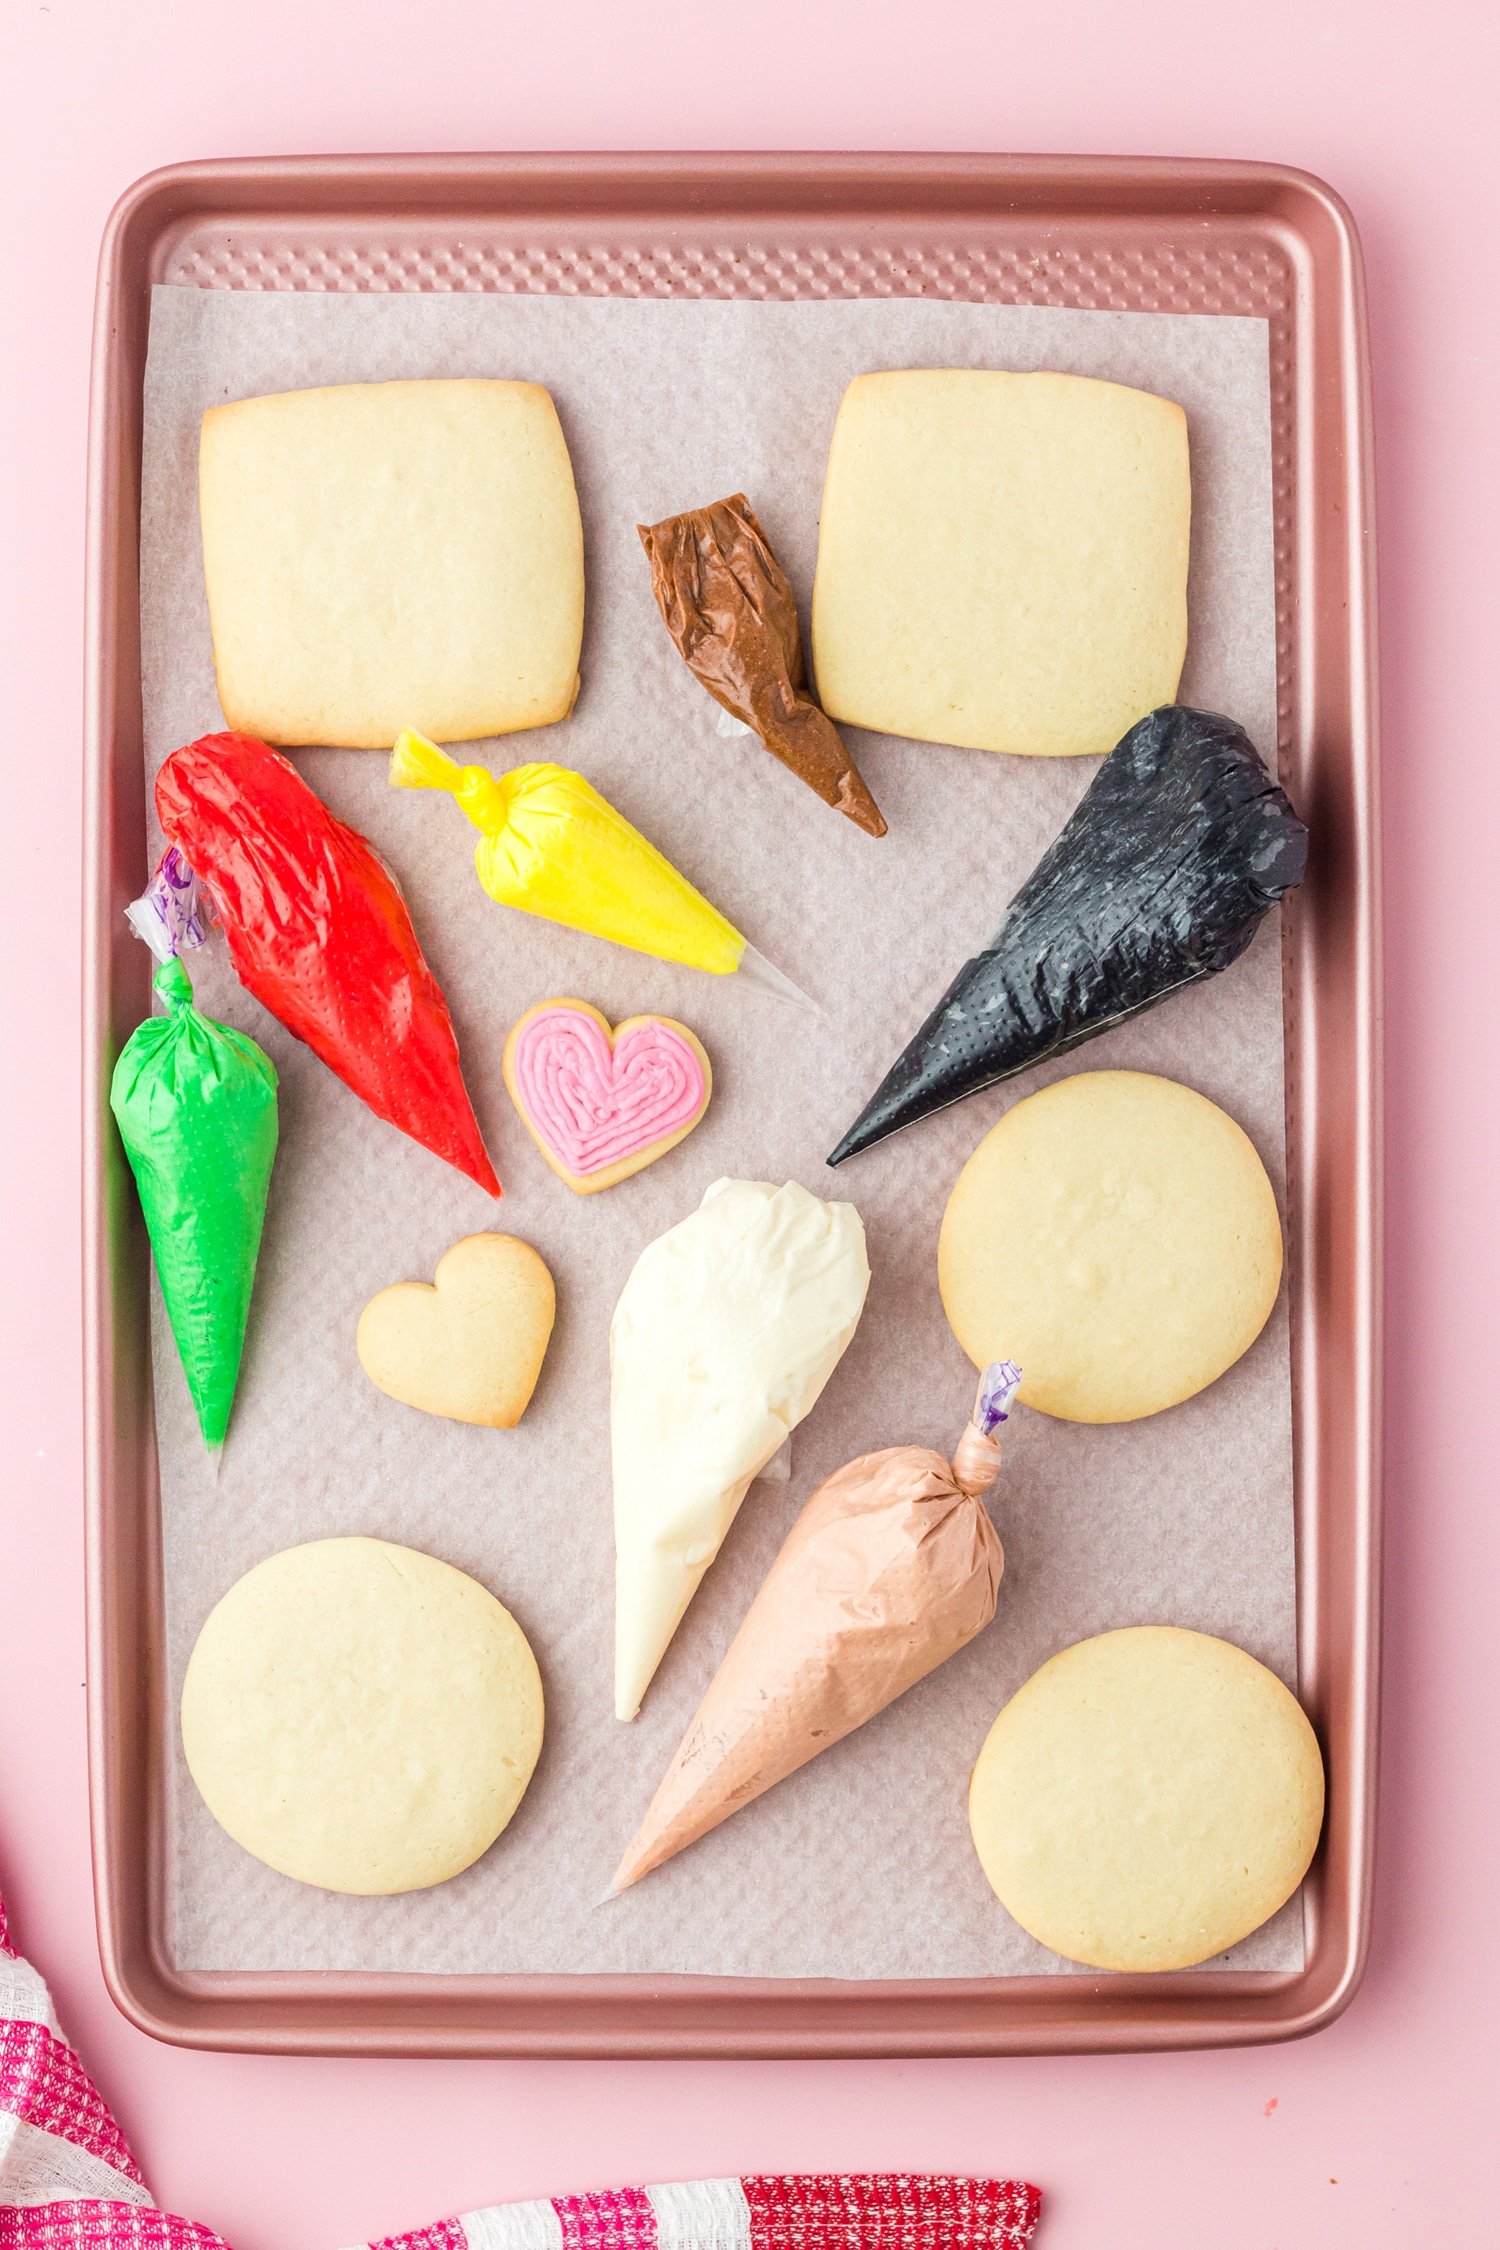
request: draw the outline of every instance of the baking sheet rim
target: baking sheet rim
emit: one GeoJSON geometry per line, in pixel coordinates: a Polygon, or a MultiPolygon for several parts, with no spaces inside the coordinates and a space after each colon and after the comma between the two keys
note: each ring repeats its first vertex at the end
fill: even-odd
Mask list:
{"type": "MultiPolygon", "coordinates": [[[[1376,1720],[1379,1386],[1378,944],[1368,412],[1361,274],[1353,221],[1322,182],[1275,166],[1124,159],[674,155],[225,161],[169,168],[141,180],[117,205],[102,246],[91,419],[86,711],[88,853],[85,954],[85,1278],[91,1798],[101,1954],[111,1995],[141,2029],[182,2044],[284,2051],[604,2054],[972,2054],[1222,2044],[1299,2036],[1334,2019],[1357,1988],[1367,1939],[1376,1720]],[[907,195],[981,189],[1009,216],[1073,191],[1081,224],[1099,216],[1089,196],[1112,186],[1152,210],[1191,208],[1263,220],[1287,248],[1290,207],[1327,230],[1338,271],[1320,277],[1333,296],[1346,451],[1341,482],[1348,507],[1348,788],[1357,820],[1348,937],[1359,1003],[1350,1052],[1354,1136],[1346,1210],[1354,1234],[1350,1324],[1348,1667],[1333,1780],[1347,1792],[1350,1845],[1336,1958],[1313,1911],[1305,1968],[1281,1974],[1193,1972],[1166,1979],[1021,1979],[861,1985],[654,1977],[459,1978],[175,1972],[159,1946],[159,1832],[138,1789],[132,1833],[122,1800],[121,1741],[141,1759],[160,1720],[160,1680],[140,1674],[131,1713],[127,1622],[114,1606],[126,1572],[148,1589],[155,1555],[154,1464],[141,1432],[133,1496],[119,1493],[103,1064],[111,1036],[111,866],[121,697],[118,630],[133,607],[120,533],[134,534],[138,466],[125,442],[144,354],[144,294],[167,227],[237,187],[270,198],[297,187],[331,213],[374,209],[370,195],[420,187],[413,211],[444,211],[437,191],[539,188],[574,223],[603,188],[651,201],[673,184],[717,187],[745,218],[769,186],[783,192],[775,211],[895,214],[907,195]]],[[[1299,554],[1312,539],[1309,469],[1321,473],[1328,432],[1307,410],[1313,256],[1304,239],[1297,280],[1299,554]]],[[[1299,1402],[1299,1566],[1306,1622],[1328,1591],[1304,1552],[1303,1475],[1318,1399],[1299,1402]]],[[[1306,1021],[1291,1030],[1289,1113],[1300,1114],[1307,1078],[1295,1051],[1306,1021]]],[[[926,222],[948,231],[976,217],[958,204],[926,222]]],[[[690,228],[713,197],[683,195],[680,215],[690,228]]],[[[1307,605],[1303,625],[1322,653],[1328,630],[1307,605]]],[[[1315,1360],[1321,1325],[1303,1339],[1315,1360]]]]}

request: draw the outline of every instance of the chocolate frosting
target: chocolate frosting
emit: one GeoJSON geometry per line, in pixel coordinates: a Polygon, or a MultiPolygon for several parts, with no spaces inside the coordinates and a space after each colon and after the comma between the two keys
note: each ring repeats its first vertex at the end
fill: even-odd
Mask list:
{"type": "Polygon", "coordinates": [[[795,600],[789,583],[743,493],[637,529],[651,566],[653,593],[671,637],[692,672],[722,706],[759,736],[765,747],[822,798],[874,837],[884,836],[888,827],[839,733],[809,695],[795,600]]]}

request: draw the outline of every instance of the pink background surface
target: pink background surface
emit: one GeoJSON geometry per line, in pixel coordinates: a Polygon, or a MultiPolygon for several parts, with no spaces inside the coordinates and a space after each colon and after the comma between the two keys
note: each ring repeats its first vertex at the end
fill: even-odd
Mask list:
{"type": "Polygon", "coordinates": [[[1494,1475],[1494,1303],[1500,1235],[1494,1164],[1499,768],[1495,723],[1500,322],[1492,243],[1500,164],[1491,111],[1500,51],[1490,0],[1045,0],[766,0],[716,12],[695,0],[428,0],[416,11],[396,0],[4,0],[0,380],[0,608],[5,710],[0,954],[10,973],[0,1159],[0,1889],[163,2202],[219,2227],[240,2250],[353,2242],[473,2204],[636,2180],[779,2168],[927,2167],[1024,2173],[1046,2189],[1045,2250],[1256,2250],[1480,2241],[1492,2194],[1497,1895],[1500,1668],[1492,1619],[1500,1562],[1494,1475]],[[1316,170],[1347,196],[1362,229],[1371,283],[1379,467],[1388,879],[1391,1386],[1384,1789],[1373,1961],[1344,2020],[1305,2045],[1204,2057],[870,2065],[576,2065],[319,2062],[189,2055],[151,2044],[113,2012],[96,1966],[87,1870],[81,1574],[76,915],[85,410],[95,250],[110,203],[141,171],[181,157],[331,150],[690,146],[1098,150],[1275,158],[1316,170]]]}

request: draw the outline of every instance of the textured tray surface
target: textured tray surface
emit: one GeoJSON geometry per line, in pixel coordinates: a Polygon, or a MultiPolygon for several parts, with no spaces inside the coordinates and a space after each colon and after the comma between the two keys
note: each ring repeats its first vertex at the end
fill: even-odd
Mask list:
{"type": "Polygon", "coordinates": [[[780,241],[698,244],[638,237],[594,242],[522,242],[392,226],[376,231],[289,231],[282,225],[193,231],[176,241],[159,280],[172,285],[208,288],[332,292],[480,292],[791,300],[899,296],[1096,310],[1249,315],[1267,320],[1270,343],[1278,601],[1278,661],[1285,732],[1293,648],[1293,274],[1286,249],[1262,238],[1170,242],[1159,227],[1141,236],[1128,227],[1059,242],[1053,229],[1013,242],[894,241],[857,243],[780,241]]]}

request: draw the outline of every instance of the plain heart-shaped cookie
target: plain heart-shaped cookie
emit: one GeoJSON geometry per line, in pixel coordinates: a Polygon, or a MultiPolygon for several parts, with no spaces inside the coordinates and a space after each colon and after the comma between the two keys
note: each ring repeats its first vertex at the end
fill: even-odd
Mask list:
{"type": "Polygon", "coordinates": [[[633,1016],[613,1029],[598,1009],[576,999],[551,999],[529,1010],[509,1033],[503,1060],[505,1080],[515,1105],[547,1163],[576,1194],[593,1194],[632,1176],[674,1148],[701,1120],[713,1091],[710,1059],[694,1034],[675,1020],[653,1015],[633,1016]]]}
{"type": "Polygon", "coordinates": [[[402,1282],[383,1289],[366,1305],[357,1327],[356,1349],[365,1373],[387,1395],[432,1415],[493,1428],[513,1428],[526,1409],[538,1379],[555,1318],[555,1289],[550,1271],[535,1249],[509,1234],[483,1233],[460,1240],[438,1263],[432,1284],[402,1282]]]}

